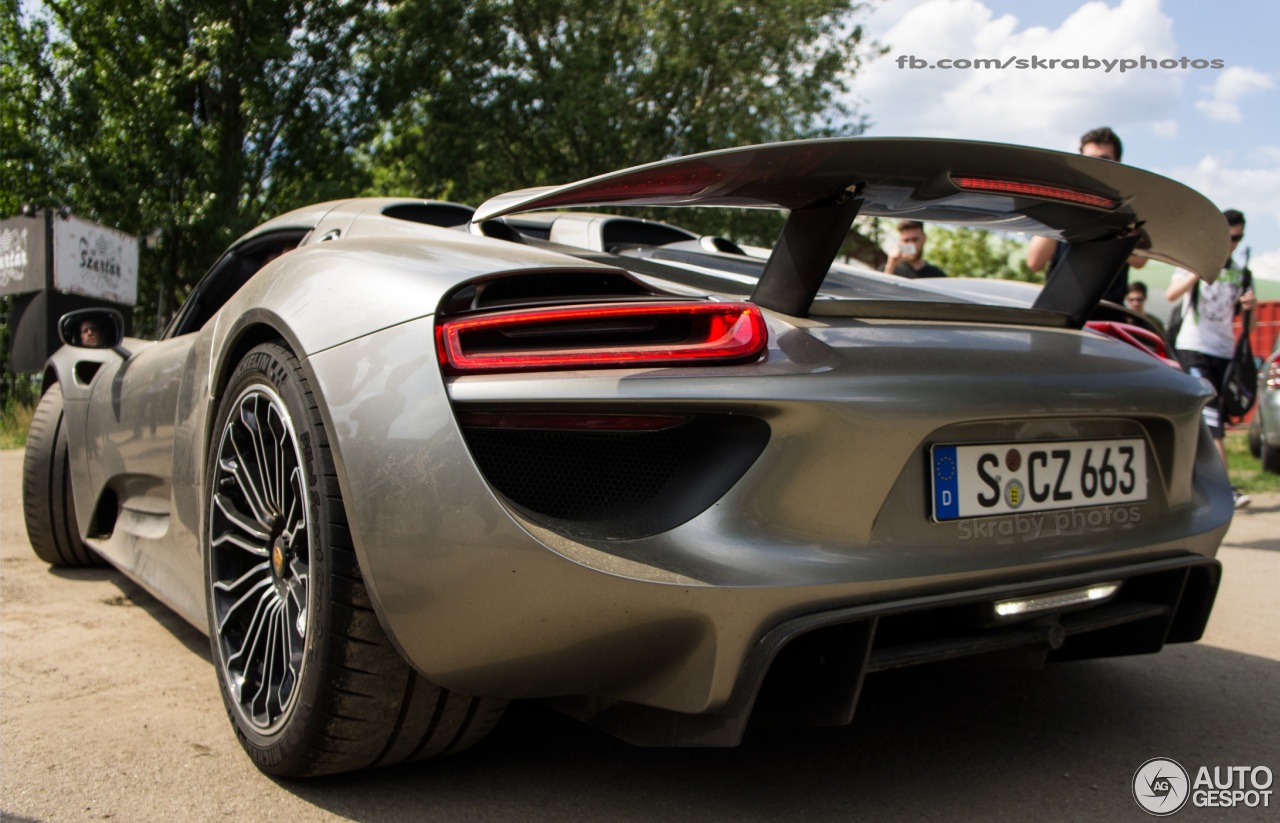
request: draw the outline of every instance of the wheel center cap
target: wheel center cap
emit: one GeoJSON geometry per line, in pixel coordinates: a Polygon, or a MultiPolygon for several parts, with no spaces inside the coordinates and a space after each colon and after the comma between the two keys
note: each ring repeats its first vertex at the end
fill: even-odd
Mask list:
{"type": "Polygon", "coordinates": [[[285,563],[285,554],[279,540],[273,542],[271,554],[271,561],[273,570],[277,576],[283,576],[285,563]]]}

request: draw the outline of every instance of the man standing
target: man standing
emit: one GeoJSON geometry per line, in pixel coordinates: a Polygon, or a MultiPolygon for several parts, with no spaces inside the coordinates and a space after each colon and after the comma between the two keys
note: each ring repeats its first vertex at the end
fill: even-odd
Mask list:
{"type": "Polygon", "coordinates": [[[896,248],[890,253],[884,272],[910,278],[945,277],[946,273],[938,267],[926,262],[923,255],[925,243],[927,239],[922,222],[905,219],[898,224],[898,242],[896,248]]]}
{"type": "Polygon", "coordinates": [[[1146,311],[1146,302],[1148,298],[1148,287],[1143,281],[1135,280],[1130,283],[1124,301],[1127,308],[1144,318],[1157,330],[1162,337],[1166,337],[1166,331],[1162,321],[1146,311]]]}
{"type": "MultiPolygon", "coordinates": [[[[1247,278],[1246,270],[1239,268],[1230,255],[1217,280],[1211,284],[1205,284],[1193,273],[1178,269],[1165,294],[1169,301],[1181,300],[1183,321],[1174,344],[1189,372],[1210,382],[1220,398],[1227,369],[1234,352],[1235,340],[1233,319],[1240,310],[1252,310],[1256,305],[1256,297],[1247,278]]],[[[1218,400],[1214,400],[1204,408],[1203,416],[1225,465],[1226,460],[1224,443],[1225,425],[1218,400]]],[[[1230,231],[1231,249],[1232,254],[1244,236],[1245,219],[1242,213],[1234,209],[1223,212],[1230,231]]],[[[1233,487],[1236,508],[1248,505],[1250,498],[1233,487]]]]}
{"type": "MultiPolygon", "coordinates": [[[[1086,132],[1080,139],[1079,154],[1119,163],[1122,156],[1122,144],[1120,138],[1111,128],[1104,126],[1086,132]]],[[[1050,277],[1065,251],[1067,246],[1050,238],[1036,236],[1029,242],[1027,252],[1027,265],[1033,271],[1041,271],[1048,263],[1050,277]]],[[[1116,277],[1102,299],[1117,303],[1122,303],[1128,289],[1128,268],[1142,268],[1146,263],[1146,258],[1134,255],[1129,258],[1116,277]]]]}

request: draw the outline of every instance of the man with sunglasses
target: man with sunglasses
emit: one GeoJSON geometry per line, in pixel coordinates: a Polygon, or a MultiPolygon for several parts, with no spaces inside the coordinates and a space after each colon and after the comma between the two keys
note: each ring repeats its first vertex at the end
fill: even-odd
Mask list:
{"type": "Polygon", "coordinates": [[[1137,279],[1129,283],[1124,302],[1125,306],[1149,322],[1163,338],[1166,333],[1164,325],[1160,319],[1146,311],[1146,302],[1148,298],[1148,288],[1145,282],[1137,279]]]}
{"type": "MultiPolygon", "coordinates": [[[[1230,254],[1217,280],[1211,284],[1202,283],[1195,274],[1180,269],[1176,271],[1166,292],[1166,298],[1171,302],[1182,300],[1182,323],[1174,345],[1190,373],[1208,380],[1220,396],[1227,369],[1234,352],[1235,342],[1233,323],[1235,315],[1242,310],[1252,310],[1256,305],[1256,299],[1247,270],[1238,266],[1230,254]]],[[[1225,464],[1225,423],[1218,402],[1212,402],[1204,408],[1204,418],[1225,464]]],[[[1223,212],[1230,231],[1232,255],[1244,236],[1245,218],[1241,212],[1233,209],[1223,212]]],[[[1249,504],[1250,498],[1234,488],[1237,509],[1249,504]]]]}

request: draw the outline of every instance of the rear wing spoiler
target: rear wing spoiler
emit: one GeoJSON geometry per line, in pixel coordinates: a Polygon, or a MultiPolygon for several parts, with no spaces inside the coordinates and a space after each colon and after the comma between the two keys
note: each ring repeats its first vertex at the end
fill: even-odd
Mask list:
{"type": "Polygon", "coordinates": [[[752,299],[761,304],[792,315],[804,315],[857,214],[936,222],[1047,236],[1070,243],[1071,250],[1051,278],[1035,307],[1067,313],[1080,326],[1131,252],[1185,268],[1213,283],[1229,253],[1228,229],[1219,209],[1204,196],[1179,183],[1141,169],[1080,155],[1019,146],[960,140],[897,138],[834,138],[747,146],[655,162],[565,185],[522,190],[494,197],[480,206],[473,218],[475,223],[521,212],[584,206],[710,206],[785,209],[791,213],[752,299]]]}

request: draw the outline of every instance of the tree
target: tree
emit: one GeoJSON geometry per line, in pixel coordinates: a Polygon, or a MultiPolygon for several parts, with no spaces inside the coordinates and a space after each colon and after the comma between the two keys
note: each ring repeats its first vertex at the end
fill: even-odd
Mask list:
{"type": "MultiPolygon", "coordinates": [[[[366,4],[353,0],[0,0],[5,14],[0,26],[1,217],[23,204],[68,205],[79,214],[157,242],[142,254],[139,316],[161,325],[177,301],[231,240],[266,217],[306,203],[360,194],[408,194],[473,202],[517,187],[564,182],[662,157],[745,144],[860,130],[860,120],[838,103],[847,80],[871,51],[855,21],[863,6],[856,0],[797,0],[791,3],[714,0],[428,0],[366,4]]],[[[775,220],[718,211],[688,216],[691,227],[770,243],[777,234],[775,220]]]]}
{"type": "Polygon", "coordinates": [[[174,303],[234,237],[269,214],[307,202],[349,194],[364,184],[350,146],[367,138],[375,127],[355,63],[372,28],[366,4],[344,0],[173,0],[149,4],[120,0],[44,0],[34,16],[24,20],[17,0],[2,0],[6,9],[0,32],[7,60],[0,69],[3,92],[0,115],[5,135],[0,161],[4,177],[0,214],[14,214],[20,203],[67,204],[78,213],[137,235],[153,234],[159,242],[141,261],[141,301],[160,325],[174,303]]]}
{"type": "Polygon", "coordinates": [[[1009,279],[1040,283],[1044,281],[1043,275],[1031,271],[1024,261],[1022,244],[1010,237],[971,227],[946,228],[932,225],[928,230],[927,258],[952,276],[1009,279]]]}
{"type": "MultiPolygon", "coordinates": [[[[840,104],[840,92],[870,50],[854,20],[863,5],[852,0],[800,0],[790,3],[717,0],[429,0],[393,6],[388,19],[388,39],[375,50],[373,62],[387,66],[374,91],[387,123],[369,158],[376,193],[412,193],[476,203],[500,192],[523,187],[566,182],[665,157],[762,142],[861,131],[861,121],[840,104]]],[[[752,221],[718,212],[682,215],[682,222],[719,228],[748,227],[752,221]]],[[[734,231],[746,240],[773,242],[776,228],[765,237],[734,231]]]]}

